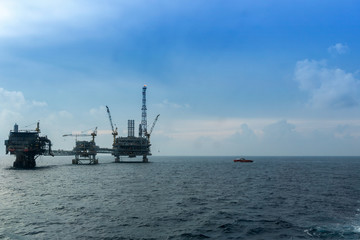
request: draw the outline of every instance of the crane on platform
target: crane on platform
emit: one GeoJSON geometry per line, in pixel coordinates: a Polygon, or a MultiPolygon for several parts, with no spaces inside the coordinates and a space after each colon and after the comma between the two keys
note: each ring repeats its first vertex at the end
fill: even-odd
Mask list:
{"type": "Polygon", "coordinates": [[[160,115],[161,114],[158,114],[155,119],[149,132],[146,132],[145,135],[148,139],[150,142],[150,136],[153,130],[158,119],[160,115]]]}
{"type": "Polygon", "coordinates": [[[97,135],[97,126],[94,131],[90,134],[92,137],[92,141],[95,142],[95,138],[97,135]]]}
{"type": "Polygon", "coordinates": [[[77,137],[83,137],[90,136],[92,137],[92,141],[95,142],[95,136],[97,136],[97,126],[94,131],[90,134],[81,133],[79,134],[64,134],[63,137],[71,136],[76,137],[76,139],[77,141],[77,137]]]}
{"type": "Polygon", "coordinates": [[[117,126],[114,130],[114,128],[112,120],[110,111],[108,106],[106,106],[108,115],[110,122],[112,130],[113,139],[113,143],[115,143],[116,137],[118,135],[117,126]]]}
{"type": "Polygon", "coordinates": [[[98,159],[96,159],[97,152],[99,148],[95,143],[95,138],[97,135],[97,126],[90,134],[84,133],[74,134],[73,133],[69,134],[64,134],[63,137],[70,136],[76,137],[76,142],[75,146],[72,151],[75,155],[75,159],[73,159],[72,164],[83,164],[84,161],[88,161],[88,164],[96,164],[98,163],[98,159]],[[87,137],[89,136],[93,137],[91,141],[79,141],[78,142],[77,137],[87,137]]]}

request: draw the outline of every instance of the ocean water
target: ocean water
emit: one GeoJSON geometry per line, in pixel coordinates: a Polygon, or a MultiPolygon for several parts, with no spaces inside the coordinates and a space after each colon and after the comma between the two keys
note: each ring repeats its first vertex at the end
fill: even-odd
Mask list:
{"type": "Polygon", "coordinates": [[[11,168],[14,158],[10,156],[0,157],[0,239],[360,239],[360,157],[252,157],[254,163],[234,163],[232,157],[150,157],[150,163],[114,163],[113,158],[107,155],[99,155],[99,165],[71,165],[71,157],[42,157],[37,160],[37,168],[32,170],[16,170],[11,168]]]}

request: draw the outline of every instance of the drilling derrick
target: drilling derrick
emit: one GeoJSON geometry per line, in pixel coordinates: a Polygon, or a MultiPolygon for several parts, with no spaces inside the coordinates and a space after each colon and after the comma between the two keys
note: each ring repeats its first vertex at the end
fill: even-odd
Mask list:
{"type": "MultiPolygon", "coordinates": [[[[113,152],[112,153],[115,157],[115,162],[120,162],[120,156],[127,156],[131,158],[138,156],[143,156],[143,162],[148,162],[147,156],[151,155],[150,148],[151,145],[149,141],[150,133],[147,132],[147,125],[146,90],[147,88],[145,84],[142,93],[142,109],[141,107],[142,113],[141,123],[139,126],[139,136],[135,137],[134,131],[135,127],[135,120],[128,120],[128,137],[114,137],[117,136],[113,134],[114,136],[113,152]]],[[[113,128],[111,119],[108,108],[107,108],[109,116],[111,126],[113,128]]]]}
{"type": "Polygon", "coordinates": [[[139,137],[145,137],[145,133],[147,132],[147,116],[146,99],[146,91],[147,87],[148,86],[144,85],[142,93],[142,113],[141,130],[141,135],[139,132],[139,137]]]}
{"type": "Polygon", "coordinates": [[[13,167],[18,168],[34,168],[36,165],[36,159],[38,156],[46,154],[47,151],[49,155],[53,156],[51,149],[51,142],[46,136],[40,137],[39,134],[40,132],[39,123],[38,121],[36,131],[26,130],[19,130],[17,123],[14,126],[14,130],[10,132],[8,140],[5,140],[6,154],[15,155],[17,160],[13,163],[13,167]]]}

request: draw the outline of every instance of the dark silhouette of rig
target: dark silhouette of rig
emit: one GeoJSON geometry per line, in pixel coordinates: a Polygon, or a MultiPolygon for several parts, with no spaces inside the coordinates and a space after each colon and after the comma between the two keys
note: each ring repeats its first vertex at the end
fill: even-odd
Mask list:
{"type": "Polygon", "coordinates": [[[51,149],[51,141],[45,136],[39,136],[40,130],[38,121],[36,130],[22,130],[20,131],[17,124],[14,125],[14,130],[10,132],[8,140],[5,140],[6,154],[15,155],[16,157],[12,167],[19,168],[34,168],[36,165],[36,159],[38,156],[46,154],[47,151],[49,155],[53,156],[51,149]]]}
{"type": "Polygon", "coordinates": [[[76,137],[76,144],[71,153],[75,155],[75,159],[72,160],[72,164],[98,164],[98,159],[96,158],[97,152],[98,152],[100,148],[96,145],[95,140],[96,135],[97,137],[97,126],[94,131],[90,134],[82,134],[84,133],[76,134],[64,134],[63,137],[69,136],[76,137]],[[77,138],[80,137],[86,137],[91,135],[92,139],[91,141],[78,141],[77,138]]]}
{"type": "Polygon", "coordinates": [[[92,141],[78,141],[76,138],[76,146],[71,151],[63,150],[58,150],[53,152],[51,149],[51,141],[45,136],[39,136],[40,130],[38,121],[36,130],[20,130],[17,124],[14,125],[14,130],[10,132],[8,140],[5,140],[6,154],[15,155],[16,159],[13,165],[16,168],[34,168],[36,165],[36,158],[41,155],[62,156],[76,155],[72,162],[74,164],[98,164],[97,153],[105,153],[115,155],[115,162],[122,162],[120,157],[125,156],[132,158],[139,156],[143,157],[142,162],[147,163],[148,161],[148,156],[152,156],[150,149],[150,136],[159,117],[159,113],[156,117],[149,132],[148,130],[147,121],[146,92],[147,86],[145,85],[142,92],[142,113],[141,124],[139,124],[139,134],[137,138],[135,135],[135,120],[128,120],[128,137],[117,137],[118,133],[117,128],[114,128],[109,108],[106,105],[108,116],[110,121],[113,138],[113,143],[112,148],[101,148],[95,144],[95,138],[97,135],[97,126],[91,134],[66,134],[62,136],[72,136],[79,137],[92,136],[92,141]]]}
{"type": "Polygon", "coordinates": [[[147,118],[146,95],[146,90],[148,86],[144,85],[142,93],[142,117],[141,124],[139,124],[139,136],[135,138],[135,120],[128,120],[128,137],[117,137],[118,133],[117,128],[114,128],[110,111],[108,106],[106,106],[109,119],[112,131],[113,138],[113,142],[112,155],[115,156],[115,162],[121,162],[120,157],[123,156],[127,156],[131,158],[138,156],[142,156],[143,158],[142,162],[147,163],[148,161],[148,156],[152,155],[150,149],[151,144],[150,141],[150,137],[156,123],[160,115],[158,114],[155,119],[152,126],[150,131],[148,131],[147,126],[147,118]]]}

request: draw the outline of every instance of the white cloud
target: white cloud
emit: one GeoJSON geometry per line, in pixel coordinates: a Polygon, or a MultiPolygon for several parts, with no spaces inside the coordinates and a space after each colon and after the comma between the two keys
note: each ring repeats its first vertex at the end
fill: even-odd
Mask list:
{"type": "Polygon", "coordinates": [[[338,44],[333,45],[328,48],[328,52],[331,54],[340,54],[338,55],[344,54],[348,52],[349,48],[348,46],[341,43],[336,43],[338,44]]]}
{"type": "Polygon", "coordinates": [[[310,98],[309,102],[310,106],[317,108],[331,108],[335,109],[352,107],[359,104],[359,80],[355,78],[353,74],[345,72],[344,70],[337,68],[332,69],[327,67],[324,61],[307,60],[297,62],[295,70],[295,79],[299,84],[299,88],[304,91],[308,92],[310,98]]]}
{"type": "Polygon", "coordinates": [[[59,110],[58,115],[62,118],[72,119],[73,117],[71,113],[67,111],[63,110],[61,111],[60,112],[59,110]]]}
{"type": "Polygon", "coordinates": [[[190,108],[190,105],[188,104],[182,104],[171,102],[168,100],[166,99],[162,101],[162,103],[156,105],[161,108],[166,108],[181,109],[185,109],[190,108]]]}
{"type": "Polygon", "coordinates": [[[22,115],[20,113],[6,109],[1,109],[0,112],[0,126],[1,128],[0,133],[3,133],[4,130],[8,131],[8,127],[15,123],[15,122],[11,120],[16,119],[18,120],[22,119],[22,115]]]}
{"type": "Polygon", "coordinates": [[[47,106],[45,102],[34,101],[30,101],[26,100],[26,99],[21,91],[9,91],[3,88],[0,88],[0,142],[3,142],[7,136],[8,131],[13,128],[12,127],[14,123],[22,124],[27,124],[32,123],[38,120],[38,115],[36,109],[39,107],[47,106]]]}
{"type": "Polygon", "coordinates": [[[101,116],[105,114],[106,112],[107,111],[105,106],[101,106],[97,108],[91,108],[89,112],[91,116],[92,115],[95,116],[99,116],[99,115],[101,116]]]}
{"type": "Polygon", "coordinates": [[[174,154],[189,155],[282,155],[356,155],[360,154],[360,150],[357,145],[360,144],[360,120],[335,120],[329,119],[317,120],[295,119],[288,120],[254,119],[233,119],[211,120],[179,120],[170,124],[165,119],[158,127],[159,130],[152,135],[153,150],[161,149],[161,154],[168,155],[174,154]]]}
{"type": "Polygon", "coordinates": [[[33,106],[42,107],[48,106],[47,105],[47,103],[42,101],[37,101],[33,100],[32,103],[33,106]]]}
{"type": "Polygon", "coordinates": [[[275,123],[273,123],[264,127],[264,135],[267,139],[268,138],[275,140],[291,138],[295,133],[295,125],[287,122],[286,120],[282,120],[275,123]]]}
{"type": "Polygon", "coordinates": [[[30,35],[42,35],[51,32],[58,31],[60,27],[69,27],[76,28],[83,27],[90,23],[90,22],[105,16],[111,11],[110,5],[103,3],[92,1],[91,4],[87,1],[80,0],[78,1],[49,1],[43,0],[21,1],[2,0],[0,3],[0,37],[14,37],[30,35]]]}
{"type": "Polygon", "coordinates": [[[0,106],[3,110],[5,109],[13,111],[23,111],[24,109],[28,109],[32,107],[43,107],[47,106],[47,102],[33,100],[31,101],[27,101],[21,91],[9,91],[5,89],[1,88],[0,89],[0,106]]]}
{"type": "Polygon", "coordinates": [[[25,105],[26,102],[24,96],[22,92],[16,91],[8,91],[2,88],[0,88],[0,107],[8,109],[18,109],[25,105]]]}

